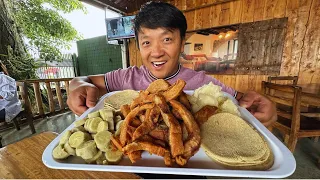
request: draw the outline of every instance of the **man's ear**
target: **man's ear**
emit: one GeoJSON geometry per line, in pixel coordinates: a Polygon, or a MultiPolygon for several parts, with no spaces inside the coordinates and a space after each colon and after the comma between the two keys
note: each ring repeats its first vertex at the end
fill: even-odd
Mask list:
{"type": "Polygon", "coordinates": [[[186,40],[184,38],[181,42],[181,48],[180,52],[183,53],[184,52],[184,48],[186,40]]]}

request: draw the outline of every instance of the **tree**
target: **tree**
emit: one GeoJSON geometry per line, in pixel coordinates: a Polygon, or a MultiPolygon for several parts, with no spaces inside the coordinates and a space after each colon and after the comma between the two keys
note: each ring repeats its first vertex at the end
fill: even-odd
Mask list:
{"type": "Polygon", "coordinates": [[[46,60],[58,60],[61,56],[60,49],[70,49],[70,42],[75,41],[81,39],[81,37],[76,30],[72,27],[71,23],[62,17],[58,12],[59,11],[66,13],[70,13],[71,11],[79,9],[85,12],[85,8],[80,1],[76,0],[10,0],[13,11],[14,17],[19,28],[24,37],[26,37],[28,42],[27,45],[28,50],[30,51],[39,53],[39,58],[46,60]]]}
{"type": "Polygon", "coordinates": [[[39,52],[39,57],[45,60],[58,60],[61,55],[60,49],[70,47],[70,42],[81,38],[75,29],[72,27],[70,22],[69,22],[59,15],[58,10],[64,13],[68,13],[78,9],[86,12],[85,7],[77,0],[0,0],[0,59],[6,66],[11,76],[18,80],[37,78],[35,72],[36,68],[36,64],[32,56],[30,56],[29,52],[39,52]]]}

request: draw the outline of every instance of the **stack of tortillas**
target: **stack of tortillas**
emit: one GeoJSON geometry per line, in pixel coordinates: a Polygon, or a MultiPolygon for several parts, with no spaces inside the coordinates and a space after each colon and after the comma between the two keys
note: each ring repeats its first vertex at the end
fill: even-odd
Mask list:
{"type": "Polygon", "coordinates": [[[131,103],[135,98],[139,96],[139,92],[132,90],[123,90],[125,91],[121,91],[117,92],[114,94],[105,98],[104,101],[105,105],[110,106],[116,109],[120,109],[120,106],[126,104],[131,104],[131,103]]]}
{"type": "Polygon", "coordinates": [[[210,117],[206,123],[201,126],[202,147],[210,158],[217,163],[225,167],[230,169],[263,170],[269,169],[273,164],[274,159],[273,154],[269,146],[263,137],[251,126],[245,121],[239,117],[235,115],[228,113],[219,113],[210,117]]]}

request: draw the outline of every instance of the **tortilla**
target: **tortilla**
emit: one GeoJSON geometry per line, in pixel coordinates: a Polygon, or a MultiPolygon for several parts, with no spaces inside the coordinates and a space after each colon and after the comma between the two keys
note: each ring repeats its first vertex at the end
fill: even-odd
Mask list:
{"type": "Polygon", "coordinates": [[[132,101],[139,96],[139,92],[132,90],[123,90],[125,91],[121,91],[114,94],[105,98],[104,101],[105,105],[111,106],[116,109],[120,109],[120,106],[126,104],[131,104],[132,101]]]}

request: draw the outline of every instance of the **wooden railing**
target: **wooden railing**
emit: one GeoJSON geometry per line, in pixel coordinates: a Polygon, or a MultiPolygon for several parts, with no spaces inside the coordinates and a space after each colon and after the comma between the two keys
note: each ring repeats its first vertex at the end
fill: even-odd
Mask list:
{"type": "MultiPolygon", "coordinates": [[[[33,87],[33,92],[29,88],[28,97],[28,102],[21,96],[20,97],[22,101],[27,102],[24,106],[31,106],[30,109],[32,109],[32,118],[35,119],[42,118],[42,117],[54,115],[65,112],[68,108],[65,100],[67,99],[62,97],[64,95],[68,96],[69,92],[69,81],[73,78],[63,78],[59,79],[45,79],[25,80],[20,82],[24,82],[26,86],[33,87]]],[[[23,86],[18,89],[19,94],[23,94],[23,86]]]]}

